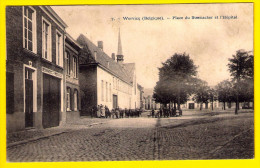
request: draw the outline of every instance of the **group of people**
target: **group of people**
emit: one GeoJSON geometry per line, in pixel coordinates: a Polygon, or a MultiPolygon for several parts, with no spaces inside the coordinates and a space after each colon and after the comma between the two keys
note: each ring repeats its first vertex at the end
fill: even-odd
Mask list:
{"type": "Polygon", "coordinates": [[[182,111],[180,108],[179,110],[175,108],[173,108],[169,109],[165,107],[166,108],[160,108],[156,113],[154,109],[153,110],[152,108],[151,115],[154,119],[154,117],[160,118],[159,117],[161,118],[162,117],[173,117],[182,116],[182,111]]]}
{"type": "Polygon", "coordinates": [[[105,104],[105,106],[101,104],[102,105],[94,106],[91,110],[91,117],[106,118],[120,118],[139,117],[141,116],[142,110],[140,109],[122,109],[118,107],[114,108],[111,111],[105,104]]]}

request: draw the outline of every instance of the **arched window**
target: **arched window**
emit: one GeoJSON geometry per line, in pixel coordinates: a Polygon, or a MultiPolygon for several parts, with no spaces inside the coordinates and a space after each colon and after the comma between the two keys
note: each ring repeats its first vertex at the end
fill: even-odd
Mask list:
{"type": "Polygon", "coordinates": [[[71,111],[70,106],[70,104],[71,100],[70,102],[71,89],[68,87],[67,86],[67,91],[66,96],[67,94],[66,99],[66,109],[67,111],[71,111]]]}
{"type": "Polygon", "coordinates": [[[74,91],[74,111],[77,111],[78,109],[78,92],[76,88],[74,91]]]}

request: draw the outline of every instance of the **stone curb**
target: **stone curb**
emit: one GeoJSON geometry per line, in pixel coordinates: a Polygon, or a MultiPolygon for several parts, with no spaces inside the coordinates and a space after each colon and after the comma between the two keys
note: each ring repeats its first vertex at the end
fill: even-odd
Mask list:
{"type": "Polygon", "coordinates": [[[61,132],[49,134],[50,135],[46,135],[32,138],[20,141],[11,143],[9,144],[7,144],[7,148],[10,148],[15,146],[24,144],[29,142],[38,141],[36,140],[47,138],[53,136],[58,135],[69,132],[67,131],[61,131],[61,132]]]}
{"type": "MultiPolygon", "coordinates": [[[[8,144],[7,143],[7,148],[9,148],[20,145],[25,144],[29,142],[33,142],[41,139],[47,138],[53,136],[58,135],[69,132],[70,131],[72,131],[70,130],[68,131],[63,131],[54,133],[50,133],[49,135],[40,136],[24,140],[15,142],[8,144]]],[[[101,123],[93,123],[86,126],[91,127],[97,125],[104,124],[104,122],[99,122],[101,123]]]]}

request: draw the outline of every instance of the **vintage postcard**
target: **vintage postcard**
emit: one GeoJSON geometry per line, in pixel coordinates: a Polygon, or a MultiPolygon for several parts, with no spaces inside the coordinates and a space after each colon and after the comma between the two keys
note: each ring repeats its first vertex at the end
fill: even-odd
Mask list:
{"type": "Polygon", "coordinates": [[[6,162],[28,162],[127,161],[197,160],[248,159],[254,159],[254,33],[254,8],[253,3],[211,3],[206,4],[167,4],[145,5],[116,5],[10,6],[5,6],[6,24],[6,139],[6,162]]]}

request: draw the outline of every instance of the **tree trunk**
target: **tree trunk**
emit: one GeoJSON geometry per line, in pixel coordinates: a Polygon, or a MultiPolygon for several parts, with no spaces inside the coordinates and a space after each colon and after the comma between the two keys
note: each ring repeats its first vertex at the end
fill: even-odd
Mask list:
{"type": "Polygon", "coordinates": [[[236,93],[236,104],[235,115],[239,114],[238,113],[239,107],[239,96],[238,93],[239,95],[238,90],[238,85],[240,81],[240,77],[238,76],[237,75],[237,80],[236,93]]]}
{"type": "Polygon", "coordinates": [[[174,100],[174,108],[176,111],[176,102],[174,100]]]}
{"type": "Polygon", "coordinates": [[[202,110],[202,107],[203,103],[200,103],[200,110],[202,110]]]}
{"type": "Polygon", "coordinates": [[[211,104],[212,110],[213,112],[213,100],[212,102],[212,106],[211,104]]]}
{"type": "Polygon", "coordinates": [[[178,106],[178,110],[180,110],[180,86],[178,84],[178,98],[177,96],[178,102],[177,101],[178,106]]]}
{"type": "Polygon", "coordinates": [[[206,102],[205,105],[205,109],[208,109],[208,102],[206,102]]]}
{"type": "Polygon", "coordinates": [[[224,108],[225,111],[225,102],[223,102],[224,108]]]}
{"type": "Polygon", "coordinates": [[[239,114],[238,113],[238,101],[236,101],[236,102],[235,115],[239,114]]]}

